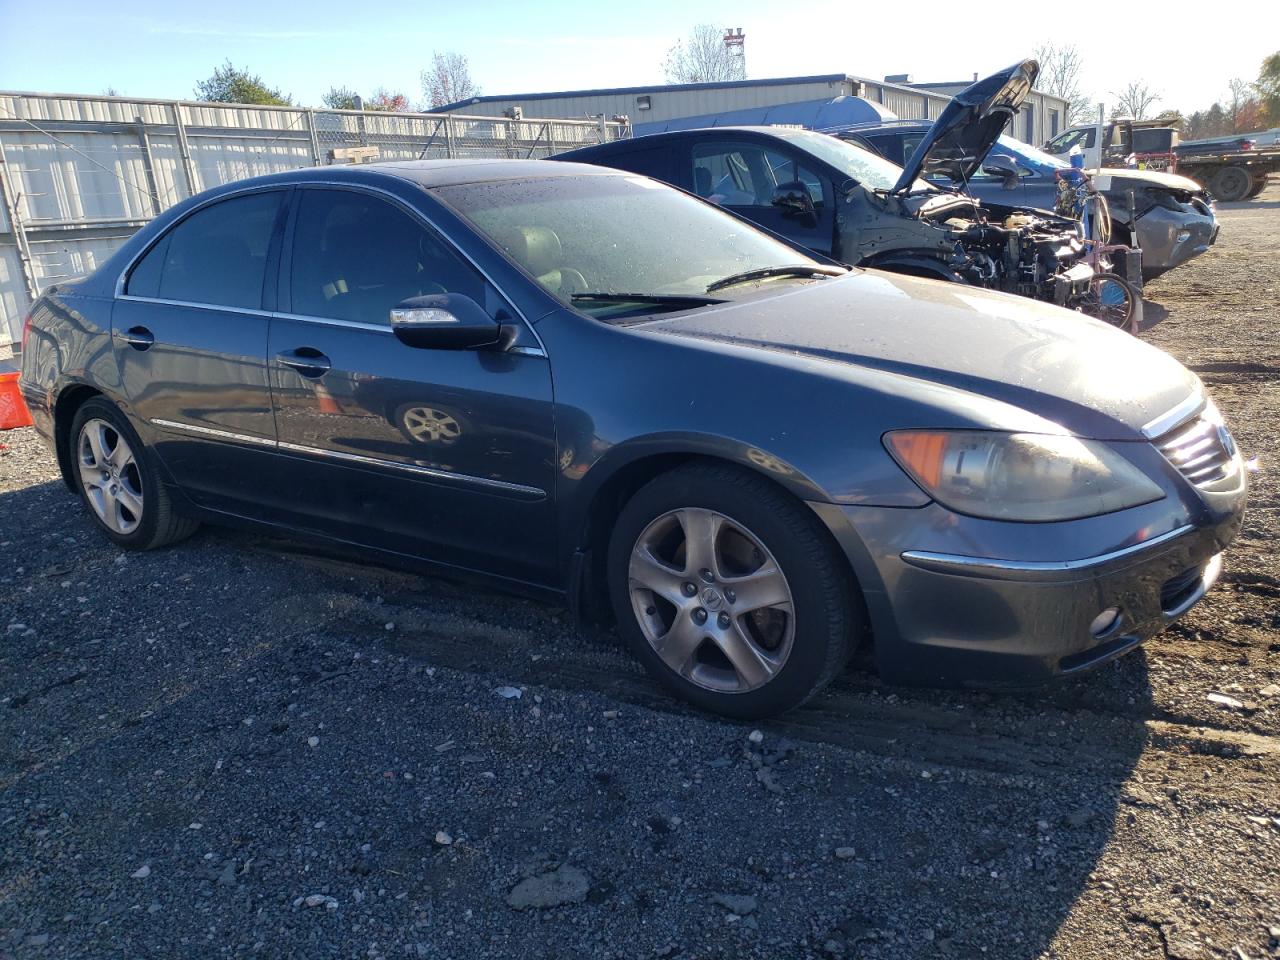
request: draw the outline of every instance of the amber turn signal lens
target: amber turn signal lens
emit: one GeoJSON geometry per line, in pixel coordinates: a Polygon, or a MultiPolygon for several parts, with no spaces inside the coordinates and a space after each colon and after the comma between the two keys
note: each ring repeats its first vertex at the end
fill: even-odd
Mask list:
{"type": "Polygon", "coordinates": [[[906,431],[887,434],[886,438],[897,459],[926,486],[936,489],[941,479],[943,462],[950,435],[944,432],[906,431]]]}

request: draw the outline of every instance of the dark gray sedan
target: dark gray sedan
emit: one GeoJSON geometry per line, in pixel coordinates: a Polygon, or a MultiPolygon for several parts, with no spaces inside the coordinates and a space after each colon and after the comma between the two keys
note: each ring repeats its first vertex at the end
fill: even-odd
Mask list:
{"type": "Polygon", "coordinates": [[[801,704],[839,671],[858,642],[871,642],[885,676],[907,682],[1034,680],[1079,671],[1126,652],[1192,606],[1216,580],[1223,550],[1240,528],[1246,485],[1240,454],[1198,379],[1165,354],[1102,324],[1045,304],[941,282],[841,267],[805,254],[708,203],[643,177],[570,163],[442,161],[300,171],[227,185],[177,205],[131,239],[92,276],[47,290],[26,323],[20,385],[37,425],[94,526],[123,549],[152,549],[184,538],[201,522],[246,524],[313,537],[380,559],[489,580],[567,604],[582,618],[608,610],[637,656],[668,689],[708,709],[750,718],[801,704]]]}

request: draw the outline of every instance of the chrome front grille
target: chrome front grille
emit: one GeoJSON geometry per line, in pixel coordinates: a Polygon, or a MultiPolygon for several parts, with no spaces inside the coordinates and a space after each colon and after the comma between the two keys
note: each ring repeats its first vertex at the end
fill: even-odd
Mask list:
{"type": "Polygon", "coordinates": [[[1212,483],[1229,475],[1233,467],[1235,445],[1227,429],[1203,413],[1189,421],[1185,421],[1152,441],[1160,451],[1181,474],[1197,486],[1212,483]]]}

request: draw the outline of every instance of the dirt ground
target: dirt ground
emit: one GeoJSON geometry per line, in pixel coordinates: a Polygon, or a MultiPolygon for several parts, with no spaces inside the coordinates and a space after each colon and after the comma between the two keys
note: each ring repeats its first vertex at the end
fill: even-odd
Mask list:
{"type": "Polygon", "coordinates": [[[577,635],[556,608],[316,554],[304,546],[209,528],[171,551],[126,556],[94,533],[30,429],[0,436],[0,958],[179,956],[638,958],[853,957],[1114,960],[1280,957],[1280,505],[1274,465],[1280,456],[1280,183],[1256,200],[1221,208],[1222,238],[1209,254],[1149,285],[1146,338],[1197,370],[1223,409],[1242,449],[1259,460],[1246,524],[1219,586],[1185,618],[1133,655],[1068,684],[1016,695],[893,689],[857,665],[813,703],[759,730],[691,711],[667,699],[607,634],[577,635]]]}

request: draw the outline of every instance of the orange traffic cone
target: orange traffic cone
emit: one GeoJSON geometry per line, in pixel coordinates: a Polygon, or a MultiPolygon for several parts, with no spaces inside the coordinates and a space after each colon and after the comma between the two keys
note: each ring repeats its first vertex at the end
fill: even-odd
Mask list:
{"type": "Polygon", "coordinates": [[[33,421],[18,388],[18,372],[0,372],[0,431],[31,425],[33,421]]]}

